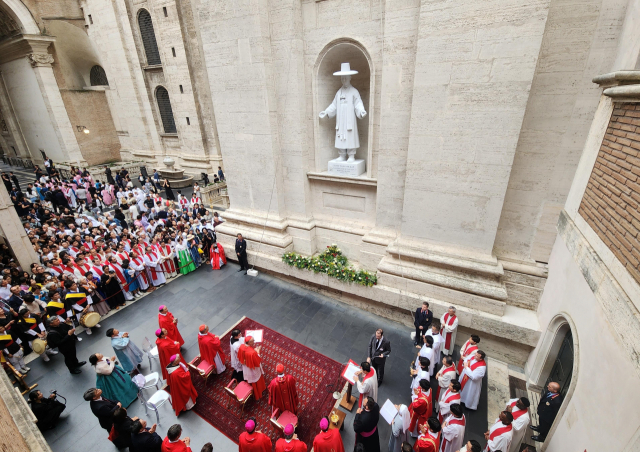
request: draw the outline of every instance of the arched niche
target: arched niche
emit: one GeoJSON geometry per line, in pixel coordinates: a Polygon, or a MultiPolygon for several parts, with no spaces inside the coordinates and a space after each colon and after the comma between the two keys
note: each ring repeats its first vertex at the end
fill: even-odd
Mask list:
{"type": "Polygon", "coordinates": [[[315,160],[316,171],[327,172],[328,161],[338,157],[338,151],[335,147],[335,132],[336,118],[329,118],[319,119],[319,113],[324,110],[330,105],[341,86],[341,80],[339,76],[334,76],[333,73],[339,71],[342,63],[350,63],[351,70],[355,70],[359,73],[351,77],[351,83],[359,92],[367,114],[364,119],[357,119],[360,147],[356,153],[356,159],[364,159],[366,163],[366,177],[371,177],[373,118],[373,97],[375,82],[375,72],[369,54],[363,45],[354,40],[345,38],[334,41],[328,44],[319,55],[314,68],[313,84],[314,102],[315,160]]]}
{"type": "Polygon", "coordinates": [[[28,8],[23,4],[21,0],[0,0],[0,7],[7,13],[17,22],[24,34],[33,34],[35,35],[40,34],[40,30],[36,22],[28,8]]]}
{"type": "MultiPolygon", "coordinates": [[[[573,321],[567,313],[561,312],[554,317],[549,323],[530,371],[528,386],[531,391],[543,391],[552,374],[556,372],[558,356],[566,352],[566,346],[570,345],[573,353],[573,359],[569,377],[565,387],[561,389],[564,399],[553,424],[540,450],[544,452],[547,448],[550,441],[564,414],[574,392],[577,382],[579,366],[579,344],[577,330],[573,321]],[[567,338],[570,338],[570,344],[567,345],[567,338]]],[[[569,373],[569,368],[564,371],[569,373]]]]}

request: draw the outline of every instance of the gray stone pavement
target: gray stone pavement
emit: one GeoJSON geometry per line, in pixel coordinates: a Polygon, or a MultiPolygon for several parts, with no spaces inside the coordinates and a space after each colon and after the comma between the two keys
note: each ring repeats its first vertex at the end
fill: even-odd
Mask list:
{"type": "MultiPolygon", "coordinates": [[[[186,342],[182,352],[189,361],[198,354],[197,326],[206,322],[213,332],[221,335],[245,315],[305,345],[342,363],[351,358],[358,362],[365,358],[368,342],[377,327],[383,328],[392,345],[392,353],[387,362],[384,382],[379,391],[380,405],[388,398],[395,403],[410,403],[410,396],[408,368],[416,353],[409,336],[411,331],[408,327],[357,309],[327,297],[266,274],[250,277],[239,271],[237,264],[231,264],[218,271],[211,271],[210,267],[204,266],[195,272],[178,278],[128,307],[101,321],[102,329],[90,336],[82,333],[83,341],[78,344],[78,358],[86,361],[91,353],[98,352],[111,356],[110,340],[103,334],[110,326],[129,332],[135,343],[140,346],[145,336],[152,340],[157,326],[157,307],[165,303],[179,320],[179,328],[186,342]]],[[[56,429],[45,432],[45,437],[55,452],[75,451],[112,452],[116,449],[107,439],[107,434],[99,425],[82,396],[86,389],[95,385],[95,372],[88,363],[79,375],[71,375],[64,365],[62,355],[56,355],[48,364],[39,359],[31,362],[27,382],[39,384],[38,388],[46,394],[53,388],[68,399],[67,409],[56,429]]],[[[193,412],[182,413],[177,420],[169,405],[160,408],[159,434],[164,437],[168,428],[177,421],[182,424],[185,434],[192,438],[192,451],[197,452],[207,442],[212,442],[215,451],[225,452],[237,450],[237,445],[193,412]]],[[[482,434],[486,429],[486,377],[478,412],[467,412],[467,438],[484,442],[482,434]]],[[[355,409],[347,415],[342,435],[346,450],[351,450],[354,444],[353,421],[355,409]]],[[[144,418],[151,424],[156,421],[154,413],[147,415],[139,402],[135,401],[129,408],[129,415],[144,418]]],[[[391,427],[382,418],[379,427],[382,452],[386,451],[391,427]]],[[[142,374],[149,374],[149,364],[145,357],[142,374]]]]}

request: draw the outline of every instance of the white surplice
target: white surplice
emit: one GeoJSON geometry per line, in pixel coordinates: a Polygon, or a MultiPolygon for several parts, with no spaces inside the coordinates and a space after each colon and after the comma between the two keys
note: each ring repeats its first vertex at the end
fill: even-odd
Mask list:
{"type": "Polygon", "coordinates": [[[441,326],[441,333],[443,338],[443,342],[441,350],[444,355],[452,355],[454,349],[457,330],[458,324],[458,320],[457,315],[452,324],[453,325],[448,325],[448,319],[446,324],[445,319],[448,313],[444,313],[440,320],[441,326]],[[449,348],[446,348],[446,337],[447,333],[451,333],[451,338],[449,348]]]}
{"type": "Polygon", "coordinates": [[[377,373],[373,367],[370,369],[374,371],[373,376],[367,379],[362,382],[360,380],[356,380],[356,386],[360,394],[363,394],[363,400],[367,397],[372,397],[377,403],[378,393],[378,388],[377,373]]]}
{"type": "Polygon", "coordinates": [[[245,339],[242,337],[230,346],[231,364],[232,368],[238,372],[243,371],[242,365],[238,359],[238,350],[240,345],[244,344],[245,339]]]}
{"type": "Polygon", "coordinates": [[[441,445],[440,452],[455,452],[460,450],[463,446],[466,420],[464,415],[459,419],[450,414],[445,421],[444,425],[442,427],[441,434],[443,441],[441,445]],[[449,422],[455,419],[462,420],[463,424],[461,425],[457,423],[452,424],[449,422]]]}
{"type": "MultiPolygon", "coordinates": [[[[472,371],[470,367],[465,367],[459,378],[461,382],[466,374],[469,378],[461,392],[461,402],[464,403],[466,408],[474,410],[476,409],[479,401],[482,384],[482,379],[486,372],[486,365],[481,365],[472,371]]],[[[477,361],[474,357],[469,361],[471,366],[477,361]]]]}
{"type": "Polygon", "coordinates": [[[512,406],[512,415],[514,416],[511,444],[508,452],[519,452],[519,447],[527,431],[527,428],[530,421],[530,416],[527,409],[521,410],[514,405],[520,398],[515,398],[510,400],[506,405],[507,407],[512,406]]]}
{"type": "MultiPolygon", "coordinates": [[[[508,451],[512,438],[512,430],[508,431],[496,436],[492,439],[488,440],[484,451],[487,452],[508,451]]],[[[506,426],[498,419],[496,419],[496,423],[491,427],[489,431],[490,435],[496,430],[506,426]]]]}
{"type": "Polygon", "coordinates": [[[440,388],[439,399],[440,400],[443,398],[444,394],[449,387],[451,380],[456,378],[457,375],[455,369],[455,365],[452,365],[448,367],[443,367],[439,372],[438,383],[440,388]]]}
{"type": "MultiPolygon", "coordinates": [[[[419,353],[418,357],[424,357],[428,358],[430,363],[429,366],[429,376],[433,376],[433,368],[435,364],[435,357],[433,348],[427,347],[426,340],[419,353]]],[[[419,370],[420,366],[419,365],[419,358],[417,358],[415,362],[415,370],[419,370]]]]}
{"type": "Polygon", "coordinates": [[[417,375],[413,377],[411,384],[411,398],[413,402],[417,397],[414,393],[414,389],[420,386],[419,382],[423,379],[430,380],[428,370],[422,370],[422,368],[418,368],[418,373],[417,375]]]}

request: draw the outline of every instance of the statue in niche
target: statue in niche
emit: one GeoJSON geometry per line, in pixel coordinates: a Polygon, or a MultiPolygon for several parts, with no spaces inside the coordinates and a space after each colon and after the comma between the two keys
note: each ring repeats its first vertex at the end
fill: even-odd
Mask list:
{"type": "Polygon", "coordinates": [[[350,63],[341,63],[341,70],[332,75],[341,77],[342,86],[336,94],[332,103],[323,111],[318,114],[321,119],[327,116],[332,119],[337,113],[335,146],[339,152],[339,161],[355,162],[355,156],[356,150],[360,147],[357,124],[356,118],[361,119],[365,117],[367,113],[365,109],[358,90],[350,84],[351,76],[359,72],[350,69],[350,63]]]}

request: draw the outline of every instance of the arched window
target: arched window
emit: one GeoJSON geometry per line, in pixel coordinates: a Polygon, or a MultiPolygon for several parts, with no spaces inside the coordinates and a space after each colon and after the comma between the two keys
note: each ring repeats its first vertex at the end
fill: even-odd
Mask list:
{"type": "Polygon", "coordinates": [[[90,86],[107,86],[109,85],[107,77],[105,71],[100,65],[96,65],[91,68],[90,73],[90,86]]]}
{"type": "Polygon", "coordinates": [[[177,131],[175,123],[171,105],[168,93],[164,87],[161,86],[156,89],[156,98],[160,115],[165,133],[177,133],[177,131]]]}
{"type": "Polygon", "coordinates": [[[138,21],[140,32],[144,47],[148,65],[156,65],[161,64],[160,56],[155,35],[151,16],[147,10],[141,9],[138,15],[138,21]]]}

